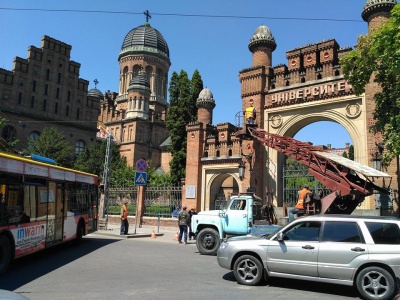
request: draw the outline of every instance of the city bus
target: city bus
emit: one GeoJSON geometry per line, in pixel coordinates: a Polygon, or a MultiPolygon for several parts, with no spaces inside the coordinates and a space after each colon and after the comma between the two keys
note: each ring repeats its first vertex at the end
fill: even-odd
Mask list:
{"type": "Polygon", "coordinates": [[[65,242],[82,239],[82,236],[97,230],[98,186],[98,177],[95,175],[57,166],[53,160],[37,155],[26,157],[10,153],[0,152],[0,274],[6,273],[11,261],[21,257],[65,242]]]}

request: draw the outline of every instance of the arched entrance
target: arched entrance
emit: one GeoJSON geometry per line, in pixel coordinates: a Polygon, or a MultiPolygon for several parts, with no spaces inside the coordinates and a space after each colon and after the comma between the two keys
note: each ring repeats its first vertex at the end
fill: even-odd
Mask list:
{"type": "Polygon", "coordinates": [[[231,195],[236,194],[240,192],[239,184],[240,180],[238,172],[237,164],[228,168],[219,166],[209,167],[211,166],[203,167],[204,180],[202,185],[202,189],[201,210],[211,210],[218,209],[229,199],[231,195]]]}
{"type": "MultiPolygon", "coordinates": [[[[365,131],[367,131],[366,124],[365,110],[362,105],[364,102],[362,97],[350,96],[347,96],[295,104],[288,106],[265,110],[264,126],[269,132],[284,136],[294,137],[299,130],[312,123],[322,121],[330,121],[335,122],[343,126],[348,133],[354,146],[354,160],[363,164],[369,165],[369,158],[365,131]]],[[[287,157],[273,149],[266,147],[267,167],[266,183],[269,191],[275,191],[276,205],[282,206],[283,189],[282,182],[283,175],[282,171],[287,157]]],[[[370,198],[365,200],[360,208],[370,209],[373,203],[370,198]]],[[[315,132],[315,134],[329,134],[334,135],[336,132],[315,132]]]]}

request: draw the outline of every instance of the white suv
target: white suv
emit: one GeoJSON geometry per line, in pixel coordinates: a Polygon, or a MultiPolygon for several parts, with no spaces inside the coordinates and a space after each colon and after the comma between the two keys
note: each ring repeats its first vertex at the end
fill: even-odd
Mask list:
{"type": "Polygon", "coordinates": [[[280,277],[356,286],[363,299],[391,299],[397,290],[397,282],[400,276],[400,219],[392,217],[369,217],[341,215],[314,215],[297,219],[269,236],[254,236],[232,237],[222,242],[217,254],[218,263],[222,267],[233,271],[237,281],[242,284],[249,285],[256,285],[262,280],[271,277],[280,277]]]}

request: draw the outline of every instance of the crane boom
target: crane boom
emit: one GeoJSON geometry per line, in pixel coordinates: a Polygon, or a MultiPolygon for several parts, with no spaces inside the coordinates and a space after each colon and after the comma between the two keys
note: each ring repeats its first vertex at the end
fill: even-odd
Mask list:
{"type": "Polygon", "coordinates": [[[314,146],[308,143],[302,142],[287,136],[282,136],[264,131],[265,130],[252,126],[246,126],[246,129],[237,132],[236,136],[246,137],[250,136],[269,147],[294,159],[300,163],[308,167],[308,172],[333,192],[333,193],[321,199],[321,213],[344,213],[349,214],[368,196],[372,195],[376,189],[381,192],[387,193],[387,190],[375,184],[376,177],[391,178],[391,176],[385,173],[361,164],[314,146]]]}

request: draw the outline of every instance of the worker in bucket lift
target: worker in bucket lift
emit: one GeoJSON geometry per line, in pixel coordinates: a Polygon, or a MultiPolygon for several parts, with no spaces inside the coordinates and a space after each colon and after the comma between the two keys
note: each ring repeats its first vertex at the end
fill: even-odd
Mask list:
{"type": "Polygon", "coordinates": [[[246,124],[254,124],[256,116],[256,109],[254,107],[254,103],[253,99],[250,99],[249,103],[250,105],[251,106],[247,107],[243,113],[244,113],[246,120],[246,124]]]}

